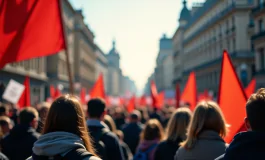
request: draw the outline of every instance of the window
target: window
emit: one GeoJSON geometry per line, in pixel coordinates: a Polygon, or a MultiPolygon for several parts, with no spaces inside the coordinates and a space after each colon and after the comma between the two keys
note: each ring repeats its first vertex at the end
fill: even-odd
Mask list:
{"type": "Polygon", "coordinates": [[[264,30],[264,26],[263,21],[261,18],[258,22],[259,32],[262,32],[264,30]]]}
{"type": "Polygon", "coordinates": [[[259,51],[260,57],[260,69],[263,70],[265,69],[265,61],[264,50],[262,47],[259,51]]]}

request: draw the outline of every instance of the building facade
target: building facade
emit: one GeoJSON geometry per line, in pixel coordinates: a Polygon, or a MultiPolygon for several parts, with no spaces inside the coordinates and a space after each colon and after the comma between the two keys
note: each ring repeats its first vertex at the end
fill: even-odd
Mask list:
{"type": "Polygon", "coordinates": [[[160,39],[159,48],[159,52],[156,61],[155,76],[155,80],[157,87],[157,89],[159,92],[167,89],[171,89],[173,85],[172,86],[173,76],[173,66],[172,68],[173,62],[172,57],[173,53],[172,46],[172,41],[169,37],[168,39],[165,34],[164,34],[162,38],[160,39]]]}
{"type": "Polygon", "coordinates": [[[103,73],[105,90],[108,94],[108,83],[107,85],[108,79],[108,61],[106,56],[104,52],[100,49],[98,45],[96,45],[96,49],[95,52],[96,56],[95,73],[95,77],[97,79],[101,73],[102,75],[103,73]]]}
{"type": "Polygon", "coordinates": [[[117,42],[113,41],[113,45],[111,50],[110,51],[106,56],[108,61],[108,73],[107,80],[108,80],[107,87],[107,94],[113,96],[118,96],[120,95],[121,77],[120,61],[120,57],[119,53],[116,49],[116,43],[117,42]]]}
{"type": "Polygon", "coordinates": [[[255,51],[255,60],[256,72],[257,88],[265,87],[265,26],[265,1],[261,0],[255,0],[254,3],[254,7],[251,14],[253,19],[253,23],[251,26],[250,32],[252,35],[252,40],[255,51]]]}
{"type": "Polygon", "coordinates": [[[76,87],[76,92],[79,93],[80,88],[78,87],[83,87],[87,89],[91,89],[92,85],[93,86],[96,79],[96,66],[97,56],[95,52],[97,48],[95,44],[94,43],[94,35],[92,32],[84,22],[84,18],[82,14],[82,10],[79,10],[75,12],[74,44],[74,76],[76,87]]]}
{"type": "Polygon", "coordinates": [[[214,91],[216,93],[218,91],[219,81],[219,77],[221,68],[222,54],[224,49],[228,50],[231,57],[237,73],[244,86],[246,86],[255,73],[254,54],[251,40],[251,36],[248,31],[251,23],[251,19],[250,16],[253,5],[251,1],[247,0],[224,0],[220,1],[214,0],[206,0],[205,3],[198,4],[189,10],[186,5],[186,0],[183,0],[183,8],[180,15],[179,22],[179,26],[173,37],[174,69],[174,78],[175,82],[181,82],[183,88],[190,73],[194,70],[196,74],[197,86],[198,91],[201,92],[206,89],[214,91]]]}

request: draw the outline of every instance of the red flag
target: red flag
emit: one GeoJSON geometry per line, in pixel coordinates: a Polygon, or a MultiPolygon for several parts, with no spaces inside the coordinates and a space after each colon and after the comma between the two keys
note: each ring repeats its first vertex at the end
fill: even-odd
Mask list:
{"type": "Polygon", "coordinates": [[[256,87],[256,80],[254,77],[249,84],[245,89],[245,92],[248,99],[255,91],[256,87]]]}
{"type": "Polygon", "coordinates": [[[163,91],[159,93],[156,99],[156,105],[155,106],[159,108],[159,109],[163,107],[164,106],[165,92],[166,91],[163,91]]]}
{"type": "Polygon", "coordinates": [[[190,109],[193,111],[196,106],[197,101],[196,80],[195,76],[195,72],[191,72],[190,74],[184,90],[182,94],[181,99],[182,101],[187,102],[190,104],[190,109]]]}
{"type": "Polygon", "coordinates": [[[31,101],[30,96],[30,80],[28,76],[26,76],[25,79],[24,83],[25,89],[22,94],[18,102],[19,107],[22,108],[31,106],[30,99],[31,101]]]}
{"type": "Polygon", "coordinates": [[[175,97],[176,99],[175,98],[176,102],[176,106],[174,107],[179,108],[180,106],[180,100],[181,94],[180,96],[181,92],[180,94],[180,87],[178,82],[176,85],[175,97]]]}
{"type": "Polygon", "coordinates": [[[82,104],[86,104],[86,89],[82,87],[82,88],[80,92],[80,101],[82,104]]]}
{"type": "Polygon", "coordinates": [[[53,85],[50,85],[50,96],[52,99],[55,95],[55,89],[53,85]]]}
{"type": "Polygon", "coordinates": [[[157,103],[157,97],[158,95],[156,85],[154,81],[151,81],[151,95],[152,101],[153,105],[152,103],[153,107],[155,107],[156,109],[157,105],[156,107],[157,103]]]}
{"type": "Polygon", "coordinates": [[[99,97],[105,99],[105,94],[104,85],[103,74],[100,74],[100,75],[93,87],[90,92],[90,95],[91,99],[94,98],[99,97]]]}
{"type": "Polygon", "coordinates": [[[62,94],[59,88],[57,87],[54,94],[53,100],[54,100],[62,95],[62,94]]]}
{"type": "Polygon", "coordinates": [[[58,0],[44,0],[46,1],[38,0],[1,0],[0,3],[0,58],[0,68],[4,67],[8,63],[21,61],[37,57],[50,55],[58,52],[61,50],[66,48],[64,39],[64,35],[62,23],[60,1],[58,0]]]}
{"type": "Polygon", "coordinates": [[[226,120],[226,121],[230,126],[229,131],[230,129],[229,133],[225,138],[226,143],[230,143],[234,136],[239,131],[242,126],[244,122],[244,118],[246,117],[245,104],[246,106],[247,97],[240,82],[233,65],[229,56],[227,52],[225,50],[223,54],[222,67],[221,74],[220,78],[219,93],[218,101],[226,120]]]}
{"type": "Polygon", "coordinates": [[[146,106],[147,105],[146,100],[146,96],[144,95],[142,96],[141,96],[139,104],[141,106],[146,106]]]}
{"type": "Polygon", "coordinates": [[[131,97],[131,98],[127,106],[127,110],[129,114],[130,113],[135,109],[135,96],[131,97]]]}

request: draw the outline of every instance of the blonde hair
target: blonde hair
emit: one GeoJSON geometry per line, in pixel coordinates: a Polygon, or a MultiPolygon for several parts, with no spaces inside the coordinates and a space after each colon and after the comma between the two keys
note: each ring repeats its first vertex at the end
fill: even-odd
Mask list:
{"type": "Polygon", "coordinates": [[[141,141],[148,140],[153,140],[157,139],[161,141],[162,139],[163,141],[164,135],[164,131],[162,126],[160,122],[156,119],[152,119],[148,121],[145,125],[145,127],[140,136],[141,137],[141,141]]]}
{"type": "Polygon", "coordinates": [[[192,114],[189,108],[185,108],[181,107],[183,108],[178,108],[172,115],[167,126],[166,131],[166,136],[167,140],[174,141],[175,141],[178,139],[185,140],[186,138],[187,129],[189,125],[191,118],[192,114]]]}
{"type": "Polygon", "coordinates": [[[105,115],[104,118],[104,123],[109,127],[110,131],[112,131],[114,134],[117,130],[117,128],[115,123],[111,116],[107,115],[105,115]]]}
{"type": "Polygon", "coordinates": [[[226,123],[223,114],[218,105],[218,104],[212,101],[203,101],[199,103],[198,103],[195,110],[190,124],[188,129],[187,138],[181,145],[182,146],[187,149],[192,149],[194,146],[200,133],[205,130],[211,130],[215,131],[223,138],[226,136],[227,132],[226,123]]]}

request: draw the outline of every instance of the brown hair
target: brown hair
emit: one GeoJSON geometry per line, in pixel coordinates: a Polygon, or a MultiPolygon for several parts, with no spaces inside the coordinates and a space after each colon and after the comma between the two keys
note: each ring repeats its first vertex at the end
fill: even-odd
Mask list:
{"type": "Polygon", "coordinates": [[[93,154],[94,155],[96,155],[93,147],[91,143],[91,138],[90,138],[86,124],[85,117],[80,103],[76,97],[69,95],[65,95],[60,97],[53,102],[51,106],[47,117],[46,120],[43,131],[43,134],[46,134],[52,132],[60,131],[67,132],[75,134],[80,137],[81,137],[87,150],[93,154]]]}
{"type": "Polygon", "coordinates": [[[262,88],[258,90],[257,93],[253,94],[252,94],[247,103],[246,106],[247,117],[249,121],[251,128],[251,130],[256,131],[265,131],[265,122],[264,124],[265,118],[265,88],[262,88]]]}
{"type": "Polygon", "coordinates": [[[145,127],[141,134],[141,141],[146,140],[152,140],[159,139],[161,141],[164,137],[164,132],[161,124],[158,120],[154,119],[152,119],[148,121],[145,125],[145,127]]]}
{"type": "Polygon", "coordinates": [[[28,107],[24,108],[20,113],[19,116],[20,124],[30,124],[35,118],[38,119],[39,117],[38,111],[34,108],[32,107],[28,107]]]}
{"type": "Polygon", "coordinates": [[[188,128],[191,118],[192,114],[189,108],[185,108],[181,107],[183,108],[178,108],[173,114],[171,117],[167,126],[166,132],[167,140],[174,141],[178,140],[176,139],[185,140],[186,138],[187,128],[188,128]]]}
{"type": "Polygon", "coordinates": [[[219,107],[218,104],[212,101],[203,101],[199,103],[198,103],[195,110],[190,124],[188,130],[187,136],[187,140],[180,145],[184,146],[187,149],[192,149],[194,146],[200,133],[205,130],[212,130],[217,132],[220,136],[224,138],[226,136],[227,132],[226,123],[223,115],[222,112],[219,107]]]}
{"type": "Polygon", "coordinates": [[[107,115],[105,115],[104,118],[104,123],[109,127],[110,131],[111,131],[115,133],[117,129],[116,125],[114,121],[111,116],[107,115]]]}

